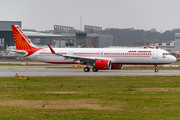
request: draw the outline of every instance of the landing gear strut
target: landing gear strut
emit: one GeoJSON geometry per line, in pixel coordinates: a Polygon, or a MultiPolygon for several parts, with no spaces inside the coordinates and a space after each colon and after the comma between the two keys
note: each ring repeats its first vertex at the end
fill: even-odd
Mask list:
{"type": "Polygon", "coordinates": [[[155,66],[155,72],[158,72],[157,65],[153,65],[155,66]]]}
{"type": "Polygon", "coordinates": [[[90,70],[90,68],[89,67],[85,67],[84,70],[84,72],[89,72],[90,70]]]}
{"type": "Polygon", "coordinates": [[[120,68],[121,69],[123,69],[123,65],[121,63],[120,68]]]}

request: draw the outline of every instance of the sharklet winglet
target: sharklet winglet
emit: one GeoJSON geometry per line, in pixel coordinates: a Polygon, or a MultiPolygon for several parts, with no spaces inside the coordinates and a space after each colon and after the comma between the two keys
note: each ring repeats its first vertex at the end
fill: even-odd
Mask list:
{"type": "Polygon", "coordinates": [[[54,51],[48,43],[48,46],[50,50],[52,53],[53,54],[62,56],[62,54],[59,54],[54,51]]]}

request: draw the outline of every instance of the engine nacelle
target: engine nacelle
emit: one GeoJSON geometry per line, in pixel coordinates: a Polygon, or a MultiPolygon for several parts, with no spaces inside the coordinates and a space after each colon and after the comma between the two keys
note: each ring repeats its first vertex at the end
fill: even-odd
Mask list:
{"type": "Polygon", "coordinates": [[[97,70],[107,70],[111,69],[111,61],[107,60],[98,60],[96,61],[94,66],[95,66],[97,70]]]}
{"type": "Polygon", "coordinates": [[[111,69],[123,69],[123,65],[121,64],[112,64],[111,69]]]}

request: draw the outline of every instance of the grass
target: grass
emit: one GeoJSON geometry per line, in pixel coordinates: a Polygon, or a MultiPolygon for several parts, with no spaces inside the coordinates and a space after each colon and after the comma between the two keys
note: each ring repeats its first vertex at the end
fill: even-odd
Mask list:
{"type": "Polygon", "coordinates": [[[129,77],[106,77],[90,77],[33,77],[28,80],[21,80],[13,78],[0,78],[0,119],[8,120],[11,119],[119,119],[180,119],[180,78],[177,76],[148,76],[135,77],[137,76],[129,77]]]}

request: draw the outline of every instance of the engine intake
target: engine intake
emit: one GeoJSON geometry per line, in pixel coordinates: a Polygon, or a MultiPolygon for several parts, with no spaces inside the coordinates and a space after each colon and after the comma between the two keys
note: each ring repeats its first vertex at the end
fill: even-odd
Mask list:
{"type": "Polygon", "coordinates": [[[111,69],[111,61],[107,60],[99,60],[95,61],[95,66],[97,70],[107,70],[111,69]]]}

